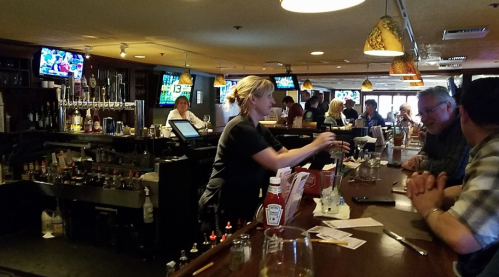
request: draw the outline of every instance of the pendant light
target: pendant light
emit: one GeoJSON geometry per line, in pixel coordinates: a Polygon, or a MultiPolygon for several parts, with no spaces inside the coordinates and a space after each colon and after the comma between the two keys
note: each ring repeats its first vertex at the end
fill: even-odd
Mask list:
{"type": "Polygon", "coordinates": [[[367,76],[366,80],[362,83],[361,87],[361,91],[373,91],[373,88],[372,84],[368,78],[368,74],[369,64],[367,64],[367,76]]]}
{"type": "MultiPolygon", "coordinates": [[[[223,75],[221,74],[217,74],[215,78],[214,85],[214,87],[224,87],[226,85],[226,81],[223,75]]],[[[219,70],[221,70],[221,59],[219,62],[219,70]]]]}
{"type": "Polygon", "coordinates": [[[385,15],[378,20],[376,24],[372,29],[365,43],[364,49],[364,53],[368,55],[381,56],[400,56],[404,54],[404,49],[402,41],[402,37],[397,23],[389,16],[387,14],[387,0],[386,0],[385,5],[385,15]]]}
{"type": "Polygon", "coordinates": [[[186,70],[187,71],[183,72],[179,78],[179,84],[182,85],[193,85],[192,78],[188,70],[187,69],[187,62],[186,64],[187,56],[187,51],[185,51],[185,54],[184,67],[186,70]]]}
{"type": "Polygon", "coordinates": [[[303,82],[302,86],[302,90],[309,90],[313,89],[313,86],[311,82],[308,78],[308,64],[307,67],[307,79],[303,82]]]}
{"type": "Polygon", "coordinates": [[[280,0],[282,8],[289,11],[293,12],[304,13],[314,13],[329,12],[349,8],[360,4],[364,2],[365,0],[311,0],[280,0]]]}
{"type": "Polygon", "coordinates": [[[122,43],[121,42],[120,49],[120,56],[123,58],[125,58],[126,54],[125,49],[129,47],[128,44],[122,43]]]}
{"type": "Polygon", "coordinates": [[[405,54],[403,56],[395,57],[392,62],[389,73],[390,76],[412,76],[416,75],[416,69],[413,62],[411,57],[409,55],[405,54]]]}
{"type": "Polygon", "coordinates": [[[422,77],[420,72],[418,68],[418,66],[415,67],[415,72],[416,74],[412,76],[403,76],[402,79],[403,82],[408,82],[412,83],[416,82],[420,82],[422,81],[422,77]]]}
{"type": "Polygon", "coordinates": [[[424,83],[422,79],[420,82],[413,82],[409,83],[409,87],[423,87],[424,85],[424,83]]]}

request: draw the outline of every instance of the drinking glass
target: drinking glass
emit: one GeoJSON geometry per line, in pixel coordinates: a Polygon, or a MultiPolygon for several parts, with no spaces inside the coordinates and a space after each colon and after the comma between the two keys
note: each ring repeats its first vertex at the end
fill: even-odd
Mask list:
{"type": "Polygon", "coordinates": [[[203,116],[203,120],[205,123],[205,132],[209,131],[208,130],[208,123],[210,120],[210,115],[205,115],[203,116]]]}
{"type": "Polygon", "coordinates": [[[364,147],[366,145],[368,140],[364,138],[359,137],[355,137],[354,140],[355,146],[356,144],[357,152],[357,158],[361,158],[360,156],[360,152],[364,147]]]}
{"type": "Polygon", "coordinates": [[[314,277],[313,261],[312,246],[308,232],[300,228],[285,226],[270,227],[264,231],[264,241],[262,258],[260,264],[260,277],[314,277]]]}
{"type": "Polygon", "coordinates": [[[332,171],[320,171],[320,189],[322,212],[324,214],[337,214],[339,210],[339,204],[341,193],[341,182],[343,177],[341,173],[336,174],[336,172],[332,171]]]}
{"type": "Polygon", "coordinates": [[[368,163],[369,167],[374,168],[378,168],[380,167],[380,163],[381,159],[380,160],[381,153],[379,152],[371,152],[369,156],[368,163]]]}

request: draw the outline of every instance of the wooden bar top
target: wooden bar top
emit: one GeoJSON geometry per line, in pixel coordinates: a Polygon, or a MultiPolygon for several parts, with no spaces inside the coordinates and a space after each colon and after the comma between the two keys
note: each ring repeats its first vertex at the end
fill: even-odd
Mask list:
{"type": "MultiPolygon", "coordinates": [[[[313,243],[315,277],[401,276],[454,276],[452,269],[452,262],[457,260],[457,255],[451,248],[430,233],[432,241],[417,239],[407,239],[411,242],[427,251],[428,256],[422,256],[412,249],[381,232],[372,232],[364,231],[360,228],[341,229],[352,234],[352,237],[364,240],[367,242],[354,251],[337,245],[313,243]]],[[[215,264],[198,275],[204,277],[254,277],[259,276],[259,266],[264,236],[260,223],[253,222],[237,233],[224,243],[217,246],[174,274],[175,277],[186,276],[192,276],[192,273],[210,262],[215,264]],[[251,236],[252,250],[251,259],[235,272],[229,271],[229,251],[231,244],[231,239],[244,232],[251,236]]],[[[375,185],[355,182],[349,182],[350,176],[345,177],[342,183],[342,193],[346,203],[351,207],[350,218],[360,218],[370,205],[357,204],[351,200],[352,196],[360,195],[371,196],[392,196],[396,201],[395,206],[383,206],[389,209],[410,212],[415,212],[411,202],[404,194],[392,194],[391,190],[395,181],[397,187],[403,188],[410,172],[381,165],[377,173],[380,178],[375,185]]],[[[321,221],[330,219],[314,217],[312,213],[315,207],[314,201],[308,196],[302,199],[299,211],[288,225],[299,227],[306,229],[319,225],[325,226],[321,221]]],[[[405,160],[413,155],[415,151],[385,149],[384,153],[385,159],[396,161],[405,160]]],[[[406,226],[425,227],[424,219],[416,220],[412,217],[407,219],[406,226]]],[[[364,164],[356,170],[352,170],[351,175],[359,174],[363,170],[371,170],[364,164]]],[[[315,234],[310,236],[315,239],[315,234]]],[[[400,221],[406,220],[401,217],[400,221]]]]}

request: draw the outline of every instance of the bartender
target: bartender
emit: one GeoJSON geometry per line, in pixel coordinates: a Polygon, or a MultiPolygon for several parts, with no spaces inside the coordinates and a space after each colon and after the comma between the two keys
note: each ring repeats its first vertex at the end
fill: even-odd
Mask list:
{"type": "Polygon", "coordinates": [[[165,124],[168,127],[170,127],[169,120],[176,119],[186,119],[198,129],[204,128],[205,127],[205,123],[197,117],[190,111],[189,110],[189,102],[186,96],[179,96],[176,100],[174,105],[174,109],[170,111],[165,124]]]}
{"type": "Polygon", "coordinates": [[[335,140],[335,135],[330,132],[321,133],[313,142],[301,148],[289,150],[282,146],[266,127],[260,124],[259,120],[270,113],[272,106],[275,102],[272,96],[275,87],[269,80],[255,76],[247,76],[240,81],[231,93],[227,97],[226,105],[236,102],[240,108],[240,114],[227,124],[220,138],[211,176],[205,191],[199,201],[199,218],[202,224],[201,228],[204,233],[213,230],[219,231],[228,221],[235,222],[239,220],[251,221],[259,204],[259,193],[261,188],[268,184],[265,173],[266,169],[276,172],[280,168],[296,165],[307,158],[334,145],[340,146],[344,144],[345,151],[349,151],[348,143],[335,140]]]}

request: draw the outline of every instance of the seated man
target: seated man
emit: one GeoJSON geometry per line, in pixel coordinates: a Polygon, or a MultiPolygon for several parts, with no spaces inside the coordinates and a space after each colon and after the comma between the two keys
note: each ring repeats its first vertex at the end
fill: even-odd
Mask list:
{"type": "Polygon", "coordinates": [[[318,108],[319,100],[317,96],[313,96],[309,99],[310,107],[311,108],[306,109],[303,116],[303,121],[306,122],[317,122],[319,118],[320,114],[320,112],[318,108]]]}
{"type": "Polygon", "coordinates": [[[290,96],[285,96],[282,101],[282,103],[288,108],[287,126],[291,127],[296,116],[303,116],[303,109],[300,104],[294,102],[294,99],[290,96]]]}
{"type": "Polygon", "coordinates": [[[469,144],[473,147],[470,154],[470,162],[467,166],[463,185],[445,189],[446,174],[442,172],[436,178],[427,171],[421,175],[414,173],[407,183],[408,187],[407,194],[412,201],[418,212],[422,215],[433,232],[459,254],[457,269],[463,277],[478,275],[489,262],[499,247],[499,176],[498,172],[499,156],[499,120],[492,106],[499,101],[499,78],[484,78],[472,82],[468,88],[462,95],[459,111],[461,115],[460,122],[465,137],[469,144]],[[446,207],[450,207],[447,211],[443,211],[446,207]]]}
{"type": "Polygon", "coordinates": [[[418,92],[418,107],[421,120],[427,129],[426,137],[421,151],[415,156],[404,162],[402,166],[404,169],[423,172],[423,170],[430,171],[433,175],[437,175],[441,172],[446,172],[448,177],[447,186],[457,185],[461,184],[464,174],[465,168],[468,162],[470,148],[463,135],[461,129],[459,112],[453,99],[449,94],[446,88],[439,86],[418,92]]]}
{"type": "Polygon", "coordinates": [[[377,111],[377,102],[373,99],[369,99],[365,101],[365,111],[363,115],[362,116],[367,122],[367,126],[369,127],[376,126],[380,126],[385,127],[385,122],[383,118],[377,111]]]}

